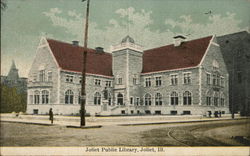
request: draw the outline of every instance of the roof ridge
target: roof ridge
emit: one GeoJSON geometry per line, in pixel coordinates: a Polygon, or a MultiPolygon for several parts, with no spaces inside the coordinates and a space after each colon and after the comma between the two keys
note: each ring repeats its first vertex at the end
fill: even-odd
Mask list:
{"type": "MultiPolygon", "coordinates": [[[[167,44],[169,45],[165,45],[158,47],[153,48],[145,50],[144,49],[144,53],[146,51],[150,51],[151,50],[163,48],[168,46],[175,45],[173,44],[167,44]]],[[[211,36],[208,36],[200,38],[190,40],[186,41],[185,42],[185,43],[194,41],[199,40],[205,39],[206,38],[211,37],[212,40],[213,35],[209,35],[211,36]]]]}
{"type": "MultiPolygon", "coordinates": [[[[49,38],[46,38],[47,41],[51,40],[52,41],[58,42],[62,44],[66,44],[71,46],[74,47],[83,48],[85,47],[78,45],[80,46],[75,46],[70,43],[58,40],[49,38]]],[[[87,49],[95,51],[97,50],[92,48],[87,47],[87,49]]],[[[110,53],[103,51],[105,54],[110,54],[110,53]]],[[[87,51],[90,52],[92,51],[87,51]]]]}

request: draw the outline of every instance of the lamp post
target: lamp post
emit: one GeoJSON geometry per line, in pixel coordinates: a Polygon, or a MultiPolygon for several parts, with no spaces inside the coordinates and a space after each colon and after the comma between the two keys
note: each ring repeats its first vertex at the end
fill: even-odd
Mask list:
{"type": "MultiPolygon", "coordinates": [[[[87,53],[87,49],[88,33],[88,24],[89,12],[89,8],[90,0],[87,0],[86,18],[85,20],[85,24],[84,41],[83,57],[82,60],[83,58],[82,74],[82,78],[81,95],[81,101],[80,118],[81,116],[80,126],[84,126],[86,125],[85,118],[85,112],[86,96],[86,88],[85,90],[86,82],[86,67],[87,53]]],[[[86,1],[86,0],[82,0],[83,2],[86,1]]]]}

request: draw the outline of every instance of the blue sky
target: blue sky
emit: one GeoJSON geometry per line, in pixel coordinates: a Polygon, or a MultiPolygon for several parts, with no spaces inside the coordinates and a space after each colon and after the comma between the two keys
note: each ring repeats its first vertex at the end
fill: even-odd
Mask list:
{"type": "MultiPolygon", "coordinates": [[[[250,22],[249,12],[250,4],[250,0],[91,0],[90,12],[89,47],[93,48],[99,46],[104,47],[106,51],[109,51],[109,47],[120,42],[122,38],[128,34],[135,39],[135,42],[141,45],[146,49],[164,45],[171,44],[173,36],[177,34],[191,35],[187,36],[189,40],[210,35],[221,35],[245,30],[249,30],[250,22]],[[211,10],[213,14],[203,14],[211,10]]],[[[83,20],[85,13],[86,2],[81,2],[81,0],[5,0],[8,6],[6,10],[1,12],[1,30],[2,74],[6,75],[11,64],[11,60],[14,59],[19,70],[19,74],[26,77],[35,56],[36,50],[41,36],[69,42],[73,40],[79,40],[83,45],[83,20]]]]}

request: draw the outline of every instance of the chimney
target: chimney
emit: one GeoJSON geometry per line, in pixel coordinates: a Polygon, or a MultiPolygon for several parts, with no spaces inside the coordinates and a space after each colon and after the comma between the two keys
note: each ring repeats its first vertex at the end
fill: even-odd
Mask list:
{"type": "Polygon", "coordinates": [[[182,35],[178,35],[174,37],[173,36],[174,42],[174,46],[176,47],[180,46],[185,40],[187,38],[182,35]]]}
{"type": "Polygon", "coordinates": [[[79,41],[74,40],[73,42],[72,40],[72,44],[75,46],[79,46],[79,41]]]}
{"type": "Polygon", "coordinates": [[[104,48],[100,47],[96,47],[95,49],[97,53],[103,53],[104,52],[104,48]]]}

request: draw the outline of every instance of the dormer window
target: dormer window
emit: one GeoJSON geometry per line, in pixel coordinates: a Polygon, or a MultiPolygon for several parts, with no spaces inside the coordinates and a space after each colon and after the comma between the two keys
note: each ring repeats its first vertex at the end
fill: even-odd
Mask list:
{"type": "Polygon", "coordinates": [[[183,41],[184,43],[185,39],[187,38],[182,35],[178,35],[174,37],[173,36],[174,42],[174,46],[176,47],[181,45],[183,41]]]}

